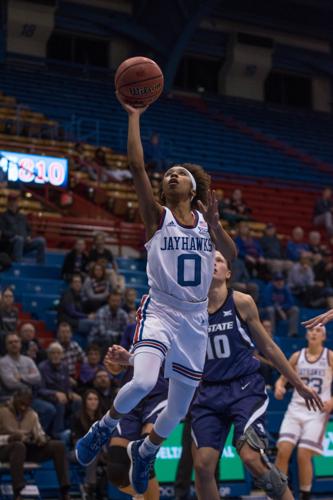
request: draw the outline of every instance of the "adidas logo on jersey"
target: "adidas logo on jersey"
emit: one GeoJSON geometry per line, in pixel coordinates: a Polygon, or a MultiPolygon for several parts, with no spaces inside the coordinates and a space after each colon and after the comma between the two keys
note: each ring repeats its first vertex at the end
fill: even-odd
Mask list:
{"type": "Polygon", "coordinates": [[[175,221],[170,221],[167,225],[167,227],[171,226],[175,226],[177,225],[173,222],[175,221]]]}

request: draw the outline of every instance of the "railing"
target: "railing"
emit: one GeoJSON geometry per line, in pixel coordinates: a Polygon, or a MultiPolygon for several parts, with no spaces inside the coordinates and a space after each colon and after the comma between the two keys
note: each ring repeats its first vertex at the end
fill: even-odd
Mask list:
{"type": "Polygon", "coordinates": [[[31,215],[29,220],[34,234],[43,235],[46,239],[49,247],[64,248],[72,247],[77,238],[83,238],[89,242],[93,240],[94,236],[97,232],[102,231],[107,235],[107,244],[116,246],[118,251],[118,255],[122,256],[123,246],[130,246],[141,252],[145,241],[145,236],[143,224],[133,223],[127,223],[113,220],[105,221],[99,221],[96,223],[92,223],[92,219],[71,217],[59,219],[55,219],[44,217],[38,217],[31,215]]]}

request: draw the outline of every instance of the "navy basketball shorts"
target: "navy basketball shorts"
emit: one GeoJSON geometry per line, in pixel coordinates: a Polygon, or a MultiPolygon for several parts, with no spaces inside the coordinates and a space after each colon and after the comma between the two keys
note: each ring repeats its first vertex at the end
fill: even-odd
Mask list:
{"type": "Polygon", "coordinates": [[[118,437],[126,439],[130,441],[139,440],[142,436],[142,430],[143,426],[149,423],[154,424],[160,412],[164,409],[167,404],[167,390],[164,392],[159,392],[150,396],[149,395],[140,402],[133,410],[123,417],[117,425],[112,437],[118,437]]]}
{"type": "Polygon", "coordinates": [[[191,407],[192,437],[197,448],[208,447],[222,451],[232,425],[234,425],[234,433],[233,444],[235,445],[248,427],[252,426],[260,436],[266,437],[265,428],[265,414],[269,400],[265,388],[265,381],[259,373],[255,373],[224,383],[207,383],[203,381],[200,385],[191,407]]]}

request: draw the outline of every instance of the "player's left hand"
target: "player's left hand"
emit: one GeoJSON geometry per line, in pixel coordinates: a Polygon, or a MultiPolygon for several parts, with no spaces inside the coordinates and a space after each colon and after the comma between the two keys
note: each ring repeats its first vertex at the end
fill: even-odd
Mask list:
{"type": "Polygon", "coordinates": [[[207,206],[206,206],[198,199],[198,204],[200,212],[202,213],[204,218],[207,223],[213,230],[217,228],[219,224],[220,216],[219,218],[218,203],[215,191],[210,191],[209,189],[208,193],[207,206]]]}
{"type": "Polygon", "coordinates": [[[306,327],[307,329],[311,329],[319,325],[321,326],[324,325],[333,320],[333,309],[330,309],[330,310],[322,314],[312,318],[306,321],[302,322],[302,325],[306,327]]]}
{"type": "Polygon", "coordinates": [[[331,400],[327,400],[329,401],[324,401],[323,405],[324,407],[323,411],[329,414],[333,411],[333,401],[331,400]]]}
{"type": "Polygon", "coordinates": [[[324,411],[324,405],[321,399],[317,393],[314,389],[312,389],[303,383],[302,385],[296,388],[297,392],[301,395],[300,396],[304,398],[308,410],[312,410],[316,411],[318,408],[320,411],[324,411]]]}
{"type": "Polygon", "coordinates": [[[116,364],[125,365],[125,366],[130,364],[130,361],[131,355],[126,349],[119,345],[114,344],[113,346],[109,348],[104,360],[104,364],[108,367],[109,364],[116,364]]]}

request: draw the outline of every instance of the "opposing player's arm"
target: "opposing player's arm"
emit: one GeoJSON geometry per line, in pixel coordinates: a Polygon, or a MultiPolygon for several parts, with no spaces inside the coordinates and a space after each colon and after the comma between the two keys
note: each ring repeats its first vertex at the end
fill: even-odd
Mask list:
{"type": "Polygon", "coordinates": [[[138,199],[140,212],[145,226],[148,239],[153,235],[157,228],[163,212],[163,208],[155,199],[151,184],[145,168],[143,148],[141,139],[140,126],[140,120],[141,114],[148,108],[135,108],[121,101],[117,95],[122,106],[128,114],[128,139],[127,146],[129,167],[133,176],[133,180],[138,199]]]}
{"type": "Polygon", "coordinates": [[[326,312],[320,315],[314,317],[306,321],[302,322],[302,326],[303,324],[307,329],[311,329],[319,325],[325,325],[333,320],[333,309],[331,309],[326,312]]]}
{"type": "Polygon", "coordinates": [[[323,404],[320,398],[316,392],[305,385],[294,369],[289,363],[284,354],[267,333],[261,323],[256,305],[252,298],[248,295],[235,291],[234,296],[236,305],[241,317],[247,324],[250,330],[253,339],[256,345],[263,354],[267,358],[271,361],[273,365],[299,393],[305,400],[308,408],[316,409],[316,405],[321,411],[323,408],[323,404]]]}
{"type": "Polygon", "coordinates": [[[208,197],[207,206],[203,205],[202,201],[198,201],[199,208],[203,215],[208,225],[211,238],[217,251],[221,252],[226,259],[231,262],[237,257],[237,251],[235,243],[229,235],[223,228],[220,222],[219,217],[218,204],[215,191],[209,192],[208,191],[208,197]]]}

